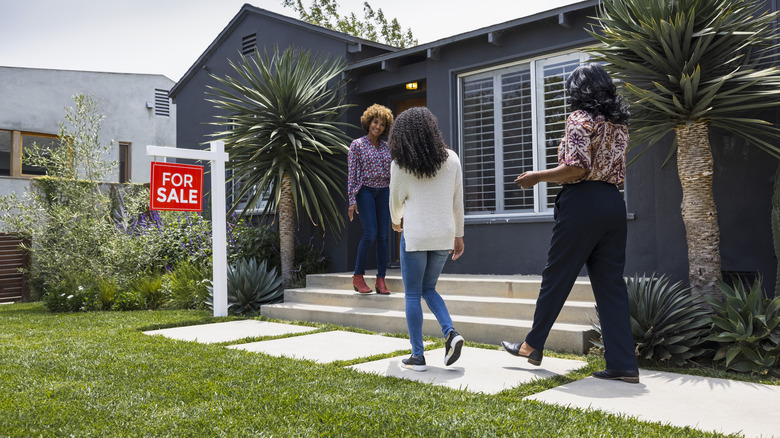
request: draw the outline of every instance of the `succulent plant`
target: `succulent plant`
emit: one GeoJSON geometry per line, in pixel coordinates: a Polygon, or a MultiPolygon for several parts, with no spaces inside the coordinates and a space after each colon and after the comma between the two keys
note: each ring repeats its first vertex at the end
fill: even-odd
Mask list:
{"type": "Polygon", "coordinates": [[[763,375],[768,374],[780,377],[780,297],[770,299],[765,297],[761,286],[762,280],[758,279],[753,284],[749,291],[742,281],[735,281],[733,288],[721,280],[720,287],[723,297],[723,301],[710,297],[706,297],[708,303],[712,306],[714,313],[711,317],[713,333],[705,339],[721,344],[714,358],[715,362],[724,361],[726,369],[763,375]]]}
{"type": "MultiPolygon", "coordinates": [[[[268,271],[266,260],[258,264],[255,258],[237,260],[234,265],[228,267],[227,276],[227,284],[228,312],[237,314],[259,313],[261,305],[269,304],[281,301],[283,298],[282,277],[278,275],[275,267],[268,271]]],[[[209,304],[211,307],[213,300],[213,288],[209,287],[209,304]]]]}
{"type": "MultiPolygon", "coordinates": [[[[669,366],[684,366],[709,353],[707,349],[703,347],[704,337],[708,335],[710,324],[707,312],[690,293],[690,288],[685,288],[680,281],[669,286],[669,278],[663,274],[658,278],[654,272],[650,277],[635,275],[626,280],[629,302],[631,327],[636,347],[636,353],[638,358],[669,366]]],[[[594,326],[600,335],[600,327],[594,326]]]]}

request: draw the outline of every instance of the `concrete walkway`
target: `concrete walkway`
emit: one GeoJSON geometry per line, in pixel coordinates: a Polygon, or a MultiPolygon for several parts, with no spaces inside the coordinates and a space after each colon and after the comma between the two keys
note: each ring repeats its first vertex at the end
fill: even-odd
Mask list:
{"type": "MultiPolygon", "coordinates": [[[[270,340],[231,345],[227,347],[272,355],[299,358],[325,363],[341,360],[350,360],[381,354],[396,354],[391,358],[364,362],[350,367],[359,371],[418,381],[467,391],[493,394],[533,380],[567,373],[585,366],[586,362],[546,357],[541,367],[535,367],[502,351],[464,347],[461,357],[452,367],[443,366],[444,349],[425,351],[428,372],[416,372],[403,368],[400,361],[409,355],[410,347],[407,339],[340,331],[305,333],[316,329],[309,327],[252,320],[243,320],[143,332],[150,335],[160,335],[179,340],[207,343],[230,342],[254,338],[289,336],[270,340]]],[[[742,434],[746,437],[780,437],[780,386],[774,386],[645,370],[640,370],[640,384],[598,380],[590,377],[526,397],[530,400],[585,409],[592,409],[675,426],[689,426],[699,430],[742,434]]]]}

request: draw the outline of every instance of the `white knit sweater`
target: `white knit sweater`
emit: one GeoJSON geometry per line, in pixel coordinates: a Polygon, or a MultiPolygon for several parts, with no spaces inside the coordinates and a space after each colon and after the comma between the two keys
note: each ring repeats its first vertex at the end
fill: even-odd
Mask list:
{"type": "Polygon", "coordinates": [[[402,169],[393,161],[391,165],[390,194],[390,211],[393,224],[400,224],[403,217],[403,232],[407,251],[449,250],[454,248],[454,237],[462,237],[464,233],[464,212],[461,167],[459,159],[455,152],[448,149],[448,158],[433,178],[419,178],[406,170],[402,169]]]}

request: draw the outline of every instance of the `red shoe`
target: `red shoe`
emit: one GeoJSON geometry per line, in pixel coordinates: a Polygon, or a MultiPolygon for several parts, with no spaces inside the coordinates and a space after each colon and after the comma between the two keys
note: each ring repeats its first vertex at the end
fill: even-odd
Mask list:
{"type": "Polygon", "coordinates": [[[353,275],[353,282],[352,282],[354,290],[360,293],[371,293],[372,291],[371,289],[365,282],[363,275],[353,275]]]}
{"type": "Polygon", "coordinates": [[[380,277],[376,278],[375,289],[378,294],[388,295],[390,292],[385,283],[385,279],[383,278],[378,278],[380,277]]]}

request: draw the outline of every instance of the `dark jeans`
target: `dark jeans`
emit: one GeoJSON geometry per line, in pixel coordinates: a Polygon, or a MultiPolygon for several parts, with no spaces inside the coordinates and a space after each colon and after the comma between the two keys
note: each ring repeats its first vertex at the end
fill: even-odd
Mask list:
{"type": "Polygon", "coordinates": [[[627,231],[625,203],[616,186],[605,182],[586,181],[565,186],[555,200],[555,223],[546,267],[543,272],[542,284],[535,311],[533,325],[525,340],[534,349],[543,350],[547,337],[565,302],[582,267],[586,266],[596,302],[605,348],[606,369],[625,370],[637,370],[637,365],[633,338],[631,330],[627,290],[623,276],[627,231]]]}
{"type": "Polygon", "coordinates": [[[365,274],[366,259],[373,244],[376,243],[377,278],[385,278],[389,254],[389,237],[390,223],[389,200],[389,188],[374,188],[363,186],[356,195],[356,203],[358,210],[358,215],[361,221],[363,229],[363,234],[358,247],[358,251],[354,275],[361,275],[365,274]]]}

